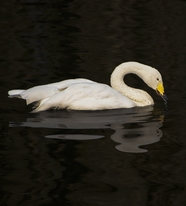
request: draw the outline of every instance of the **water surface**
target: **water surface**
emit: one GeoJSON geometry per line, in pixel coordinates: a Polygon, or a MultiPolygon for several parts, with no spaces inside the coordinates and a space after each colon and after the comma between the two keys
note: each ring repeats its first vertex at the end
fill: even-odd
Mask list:
{"type": "Polygon", "coordinates": [[[69,1],[36,1],[32,0],[20,1],[9,0],[1,4],[0,11],[0,22],[2,26],[0,34],[0,73],[1,95],[0,108],[1,112],[0,155],[0,170],[1,194],[0,205],[6,206],[25,205],[31,206],[48,205],[80,206],[110,205],[114,206],[127,205],[162,205],[179,206],[186,205],[185,191],[186,183],[186,177],[185,104],[186,95],[185,91],[186,41],[185,35],[186,31],[186,1],[120,1],[101,1],[97,0],[93,2],[81,0],[69,1]],[[169,99],[167,110],[162,100],[157,95],[135,76],[129,76],[124,80],[130,85],[148,91],[154,99],[155,105],[151,107],[92,112],[70,111],[49,111],[33,114],[31,106],[26,106],[23,100],[7,98],[7,91],[16,88],[28,88],[36,85],[59,81],[69,78],[81,77],[108,84],[111,73],[116,66],[124,61],[138,61],[155,67],[162,73],[166,93],[169,99]]]}

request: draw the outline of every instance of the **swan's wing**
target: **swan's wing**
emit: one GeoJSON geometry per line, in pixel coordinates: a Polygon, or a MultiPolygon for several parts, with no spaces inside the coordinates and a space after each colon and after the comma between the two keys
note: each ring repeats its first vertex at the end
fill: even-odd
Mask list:
{"type": "Polygon", "coordinates": [[[46,85],[36,86],[31,88],[27,90],[12,90],[8,92],[9,96],[12,97],[16,97],[20,98],[25,99],[27,104],[34,103],[32,102],[37,102],[42,100],[46,101],[46,97],[47,99],[49,98],[72,85],[77,83],[88,82],[92,82],[91,80],[83,79],[73,79],[69,80],[65,80],[60,82],[48,84],[46,85]]]}
{"type": "Polygon", "coordinates": [[[85,82],[81,83],[71,84],[70,86],[63,90],[58,93],[57,93],[46,100],[40,102],[40,105],[36,108],[35,112],[40,111],[46,110],[52,108],[64,108],[76,110],[93,110],[110,109],[128,107],[128,108],[136,106],[134,102],[109,86],[107,85],[97,83],[93,82],[88,82],[86,83],[85,82]]]}
{"type": "Polygon", "coordinates": [[[41,101],[41,100],[52,96],[58,93],[59,92],[57,87],[53,86],[47,86],[43,85],[45,86],[37,86],[29,89],[20,94],[21,98],[26,100],[26,103],[29,104],[33,103],[34,102],[41,101]]]}
{"type": "Polygon", "coordinates": [[[59,92],[57,87],[53,86],[50,86],[44,85],[42,86],[38,86],[31,88],[27,90],[10,90],[8,93],[10,98],[14,98],[14,97],[18,98],[25,99],[27,104],[33,103],[34,102],[41,101],[41,100],[53,95],[59,92]]]}
{"type": "MultiPolygon", "coordinates": [[[[90,84],[91,83],[88,84],[80,85],[80,88],[78,88],[78,93],[77,93],[72,97],[71,95],[70,101],[67,107],[67,109],[78,110],[101,110],[108,109],[125,108],[129,108],[137,106],[134,102],[127,97],[121,94],[121,93],[107,85],[98,83],[94,83],[90,84]]],[[[73,91],[73,86],[68,89],[73,91]]]]}

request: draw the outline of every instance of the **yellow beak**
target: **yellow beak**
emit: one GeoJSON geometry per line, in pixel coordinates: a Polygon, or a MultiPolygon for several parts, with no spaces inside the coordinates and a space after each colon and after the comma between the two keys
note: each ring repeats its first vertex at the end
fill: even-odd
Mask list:
{"type": "Polygon", "coordinates": [[[162,97],[165,102],[169,101],[168,100],[167,96],[164,94],[164,88],[162,82],[159,82],[156,89],[157,93],[162,97]]]}
{"type": "Polygon", "coordinates": [[[160,95],[164,95],[164,88],[162,83],[160,81],[157,86],[157,90],[156,88],[157,91],[160,95]]]}

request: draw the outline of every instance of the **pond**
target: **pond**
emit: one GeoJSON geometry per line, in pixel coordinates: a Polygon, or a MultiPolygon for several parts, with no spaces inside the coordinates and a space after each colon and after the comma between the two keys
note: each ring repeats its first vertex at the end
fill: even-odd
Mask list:
{"type": "Polygon", "coordinates": [[[85,206],[110,206],[137,205],[182,206],[186,205],[186,136],[185,130],[186,78],[185,68],[186,64],[186,23],[186,1],[150,1],[146,0],[110,1],[60,0],[51,1],[47,0],[9,0],[1,4],[0,11],[0,22],[2,26],[0,34],[0,72],[1,95],[0,108],[1,112],[0,153],[0,189],[1,193],[0,206],[38,206],[42,205],[85,206]],[[154,98],[155,105],[146,107],[97,111],[77,111],[53,110],[36,113],[31,113],[33,106],[27,106],[23,100],[8,98],[7,91],[13,89],[25,89],[35,86],[79,77],[93,80],[101,83],[110,84],[110,75],[116,66],[125,61],[137,61],[157,68],[163,76],[165,91],[169,100],[167,106],[159,96],[135,75],[129,75],[124,79],[128,85],[145,90],[154,98]]]}

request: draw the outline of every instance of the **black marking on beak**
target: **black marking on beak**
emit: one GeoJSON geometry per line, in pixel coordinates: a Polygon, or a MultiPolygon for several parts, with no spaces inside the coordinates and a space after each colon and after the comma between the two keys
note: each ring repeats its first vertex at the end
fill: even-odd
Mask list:
{"type": "Polygon", "coordinates": [[[165,102],[166,104],[168,101],[168,99],[166,95],[164,94],[162,95],[160,95],[163,99],[165,102]]]}
{"type": "Polygon", "coordinates": [[[166,94],[161,95],[163,94],[159,94],[161,93],[157,90],[156,89],[157,94],[162,97],[163,101],[164,99],[165,105],[168,101],[168,99],[166,95],[166,94]]]}

